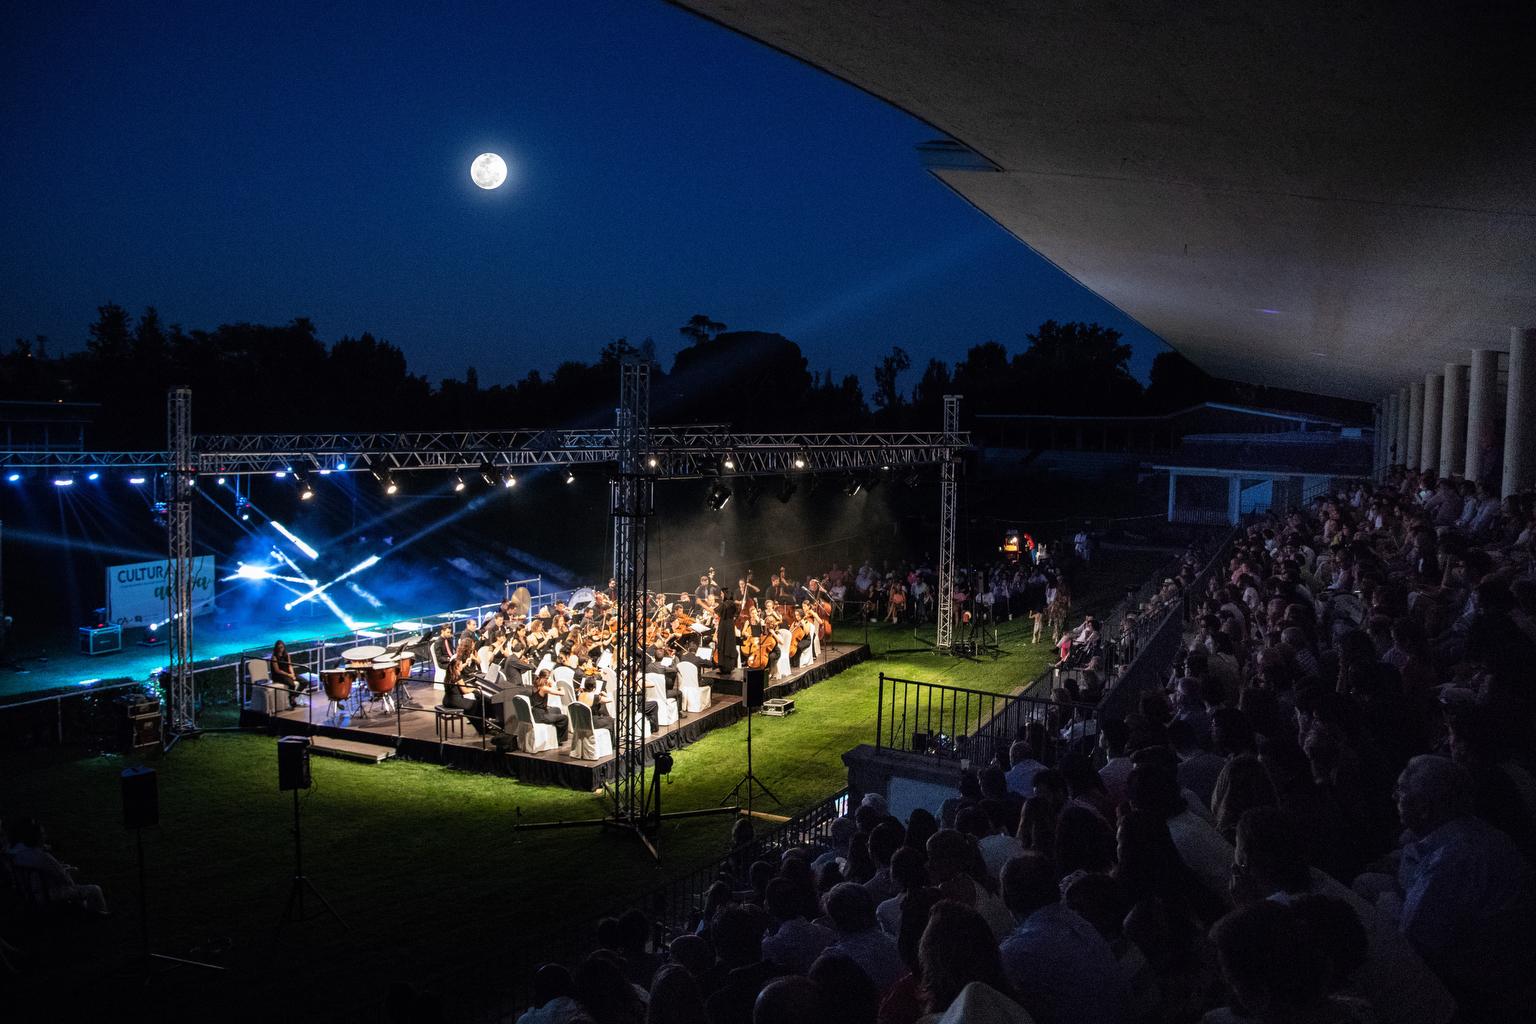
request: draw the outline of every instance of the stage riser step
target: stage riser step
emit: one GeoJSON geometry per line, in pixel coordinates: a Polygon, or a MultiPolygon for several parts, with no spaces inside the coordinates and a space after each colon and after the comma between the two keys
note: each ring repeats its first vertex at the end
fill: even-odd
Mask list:
{"type": "Polygon", "coordinates": [[[356,762],[376,764],[394,755],[394,749],[371,744],[360,743],[323,736],[314,736],[311,741],[311,750],[313,754],[343,759],[356,762]]]}

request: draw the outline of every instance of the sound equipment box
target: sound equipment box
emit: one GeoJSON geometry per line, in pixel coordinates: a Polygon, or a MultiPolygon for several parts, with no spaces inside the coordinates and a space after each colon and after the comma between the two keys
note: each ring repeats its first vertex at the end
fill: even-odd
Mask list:
{"type": "Polygon", "coordinates": [[[156,771],[148,767],[136,767],[123,770],[120,775],[120,790],[124,829],[134,829],[158,826],[158,788],[156,771]]]}
{"type": "Polygon", "coordinates": [[[159,747],[162,741],[162,720],[161,705],[157,699],[140,694],[134,694],[117,699],[118,743],[116,749],[124,753],[159,747]]]}
{"type": "Polygon", "coordinates": [[[307,790],[311,786],[310,763],[310,740],[306,737],[294,736],[280,738],[277,745],[278,755],[278,774],[280,791],[307,790]]]}

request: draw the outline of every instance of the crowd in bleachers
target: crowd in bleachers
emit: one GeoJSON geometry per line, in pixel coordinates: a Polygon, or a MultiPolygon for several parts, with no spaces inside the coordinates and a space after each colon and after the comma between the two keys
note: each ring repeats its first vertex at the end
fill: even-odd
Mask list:
{"type": "Polygon", "coordinates": [[[892,815],[884,797],[871,793],[833,824],[826,846],[785,848],[770,859],[728,861],[691,927],[663,946],[639,913],[603,924],[598,948],[573,969],[543,966],[524,1024],[677,1022],[684,1024],[914,1024],[919,1021],[1291,1023],[1529,1021],[1536,994],[1536,897],[1532,869],[1536,791],[1531,764],[1536,648],[1532,497],[1496,502],[1483,492],[1397,474],[1382,487],[1363,486],[1247,525],[1203,586],[1194,561],[1165,582],[1155,602],[1193,601],[1197,611],[1165,685],[1139,693],[1134,712],[1046,750],[1038,723],[992,763],[970,767],[943,806],[892,815]]]}

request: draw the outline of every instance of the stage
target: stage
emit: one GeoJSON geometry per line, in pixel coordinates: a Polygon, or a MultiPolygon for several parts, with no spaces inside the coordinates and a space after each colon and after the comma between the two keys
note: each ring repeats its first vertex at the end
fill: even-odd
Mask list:
{"type": "MultiPolygon", "coordinates": [[[[568,753],[568,742],[561,750],[531,754],[518,751],[506,736],[479,737],[466,722],[463,734],[439,735],[434,705],[440,701],[442,692],[425,677],[414,677],[408,685],[422,709],[404,709],[395,714],[348,715],[328,721],[329,703],[321,690],[312,691],[310,707],[281,711],[274,716],[248,709],[241,712],[242,725],[270,728],[276,735],[315,735],[390,748],[397,755],[469,770],[512,777],[527,782],[595,792],[614,778],[615,757],[593,761],[575,758],[568,753]]],[[[646,758],[687,745],[707,732],[739,721],[744,713],[741,679],[727,679],[705,672],[699,682],[712,688],[711,705],[695,715],[681,714],[678,722],[653,731],[646,742],[646,758]]],[[[867,645],[825,643],[821,659],[767,685],[764,697],[784,697],[821,681],[870,657],[867,645]]]]}

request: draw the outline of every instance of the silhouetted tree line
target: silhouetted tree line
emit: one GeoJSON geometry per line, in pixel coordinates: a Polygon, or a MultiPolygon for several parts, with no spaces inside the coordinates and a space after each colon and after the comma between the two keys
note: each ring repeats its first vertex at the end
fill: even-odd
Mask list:
{"type": "Polygon", "coordinates": [[[812,371],[797,343],[778,334],[730,329],[704,314],[695,314],[678,331],[689,342],[664,369],[649,338],[637,346],[622,338],[604,344],[594,362],[566,360],[547,376],[536,369],[514,383],[481,384],[473,366],[463,376],[434,383],[409,371],[401,348],[367,333],[325,345],[307,317],[278,326],[237,323],[204,330],[165,324],[153,306],[135,318],[118,304],[100,306],[84,350],[50,359],[39,344],[21,340],[0,357],[0,393],[16,399],[100,402],[93,438],[99,447],[157,447],[165,443],[164,403],[166,387],[183,382],[193,387],[198,432],[453,429],[611,423],[621,358],[633,354],[652,360],[652,420],[657,423],[729,423],[740,429],[936,428],[944,393],[963,393],[966,413],[1130,414],[1184,407],[1211,394],[1212,381],[1176,352],[1158,356],[1146,388],[1128,370],[1131,349],[1114,330],[1094,324],[1045,322],[1015,354],[994,340],[975,346],[955,365],[931,358],[908,390],[903,379],[913,367],[909,354],[896,346],[873,368],[874,392],[867,403],[859,377],[812,371]]]}

